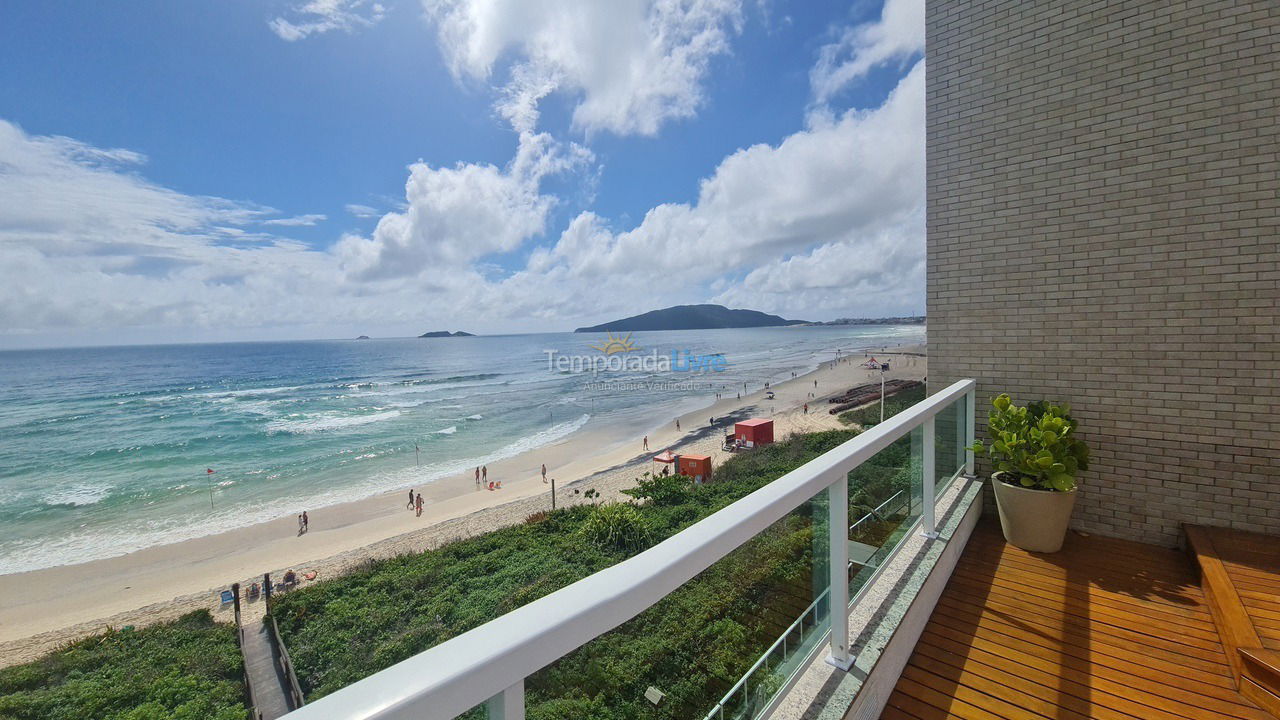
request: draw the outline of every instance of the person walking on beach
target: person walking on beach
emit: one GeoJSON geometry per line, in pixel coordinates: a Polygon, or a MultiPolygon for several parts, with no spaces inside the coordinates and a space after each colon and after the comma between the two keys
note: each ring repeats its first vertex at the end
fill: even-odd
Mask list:
{"type": "Polygon", "coordinates": [[[304,533],[303,526],[303,521],[302,516],[300,513],[297,517],[298,527],[298,536],[300,536],[304,533]]]}
{"type": "Polygon", "coordinates": [[[302,530],[305,534],[309,529],[309,519],[308,515],[306,511],[304,511],[301,516],[302,526],[302,530]]]}
{"type": "Polygon", "coordinates": [[[414,496],[415,494],[413,489],[409,489],[409,496],[407,505],[407,509],[413,510],[414,506],[414,496]]]}
{"type": "Polygon", "coordinates": [[[418,493],[415,499],[416,517],[421,517],[423,510],[423,500],[422,495],[418,493]]]}
{"type": "Polygon", "coordinates": [[[676,418],[675,423],[675,427],[677,431],[680,431],[680,423],[679,418],[676,418]]]}
{"type": "Polygon", "coordinates": [[[475,469],[475,482],[478,490],[482,486],[481,479],[481,470],[479,465],[475,469]]]}
{"type": "Polygon", "coordinates": [[[482,485],[487,483],[487,465],[481,466],[482,481],[482,485]]]}
{"type": "Polygon", "coordinates": [[[643,450],[647,452],[649,448],[648,438],[646,434],[643,439],[643,450]]]}
{"type": "Polygon", "coordinates": [[[542,481],[547,484],[547,468],[544,462],[541,466],[542,481]]]}

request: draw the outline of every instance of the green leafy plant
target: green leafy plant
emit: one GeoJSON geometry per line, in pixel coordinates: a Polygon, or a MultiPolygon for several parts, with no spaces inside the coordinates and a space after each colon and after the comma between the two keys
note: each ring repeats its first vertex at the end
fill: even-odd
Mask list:
{"type": "Polygon", "coordinates": [[[1016,406],[1008,394],[1000,394],[992,400],[993,410],[989,413],[988,431],[991,441],[989,446],[978,440],[971,448],[975,454],[988,454],[1000,479],[1029,488],[1065,492],[1076,489],[1076,477],[1080,471],[1088,468],[1088,446],[1074,435],[1078,423],[1069,416],[1069,405],[1036,401],[1023,406],[1016,406]]]}
{"type": "Polygon", "coordinates": [[[635,506],[621,503],[608,503],[595,508],[582,526],[579,531],[584,538],[602,548],[612,549],[632,553],[648,547],[653,537],[653,531],[646,517],[640,513],[635,506]]]}
{"type": "Polygon", "coordinates": [[[688,502],[693,492],[692,480],[688,477],[683,475],[656,475],[646,472],[642,477],[637,478],[635,487],[623,489],[622,493],[658,506],[675,506],[688,502]]]}
{"type": "Polygon", "coordinates": [[[199,610],[172,621],[138,629],[112,630],[74,642],[33,662],[0,669],[0,718],[18,720],[157,720],[161,718],[183,720],[244,720],[248,714],[243,682],[243,666],[234,626],[215,622],[207,610],[199,610]]]}

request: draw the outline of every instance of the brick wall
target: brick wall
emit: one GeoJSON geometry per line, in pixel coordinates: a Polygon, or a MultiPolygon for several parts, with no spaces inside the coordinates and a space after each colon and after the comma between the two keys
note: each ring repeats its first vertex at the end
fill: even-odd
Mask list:
{"type": "Polygon", "coordinates": [[[1072,521],[1081,530],[1175,545],[1180,523],[1190,521],[1280,534],[1280,41],[1280,3],[1234,1],[1050,3],[1044,0],[929,0],[927,8],[928,291],[930,383],[935,389],[964,376],[979,379],[979,418],[984,421],[992,392],[1009,391],[1018,400],[1051,398],[1069,400],[1095,455],[1072,521]]]}

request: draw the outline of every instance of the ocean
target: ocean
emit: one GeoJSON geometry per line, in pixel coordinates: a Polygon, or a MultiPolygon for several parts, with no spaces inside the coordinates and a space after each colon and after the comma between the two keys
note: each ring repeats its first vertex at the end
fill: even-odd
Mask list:
{"type": "Polygon", "coordinates": [[[620,371],[578,372],[553,358],[599,357],[606,335],[565,333],[448,338],[239,343],[0,351],[0,575],[87,561],[219,532],[443,478],[565,438],[589,424],[625,424],[639,435],[670,421],[671,416],[710,404],[716,391],[783,380],[834,358],[834,351],[924,342],[923,326],[832,326],[633,333],[630,339],[637,350],[609,357],[653,357],[695,361],[692,372],[649,367],[620,371]],[[699,370],[698,362],[723,357],[699,370]]]}

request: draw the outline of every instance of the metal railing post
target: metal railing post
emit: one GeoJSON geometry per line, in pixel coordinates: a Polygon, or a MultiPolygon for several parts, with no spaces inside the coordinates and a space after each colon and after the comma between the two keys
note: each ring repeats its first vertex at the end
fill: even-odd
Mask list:
{"type": "Polygon", "coordinates": [[[931,417],[923,424],[923,456],[922,468],[923,472],[922,507],[923,516],[922,521],[922,534],[926,537],[932,539],[937,537],[935,514],[936,499],[935,442],[935,419],[931,417]]]}
{"type": "Polygon", "coordinates": [[[524,687],[524,679],[522,678],[485,703],[488,720],[525,720],[524,687]]]}
{"type": "Polygon", "coordinates": [[[849,670],[853,661],[849,646],[848,620],[849,616],[848,539],[848,475],[842,472],[828,488],[829,514],[829,558],[830,574],[829,599],[829,617],[831,624],[830,653],[826,660],[830,664],[843,670],[849,670]]]}
{"type": "Polygon", "coordinates": [[[972,477],[975,473],[975,455],[971,448],[975,444],[976,406],[976,393],[974,389],[970,389],[965,396],[965,439],[966,455],[965,474],[972,477]]]}

